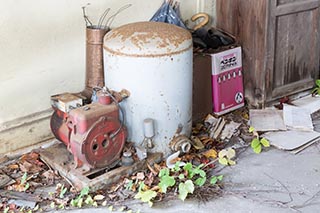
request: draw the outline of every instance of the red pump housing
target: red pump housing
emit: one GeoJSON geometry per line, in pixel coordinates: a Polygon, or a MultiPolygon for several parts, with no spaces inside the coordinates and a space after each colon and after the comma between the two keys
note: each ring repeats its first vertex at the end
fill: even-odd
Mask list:
{"type": "Polygon", "coordinates": [[[76,168],[83,166],[89,167],[89,169],[106,167],[110,166],[120,159],[120,156],[126,140],[126,132],[125,128],[121,123],[119,119],[119,106],[117,102],[111,101],[111,97],[107,94],[101,92],[98,96],[98,102],[96,102],[82,106],[74,107],[78,102],[80,100],[76,98],[75,95],[67,93],[55,96],[52,97],[52,104],[54,111],[51,120],[51,129],[56,138],[66,144],[69,150],[73,155],[76,164],[76,168]]]}

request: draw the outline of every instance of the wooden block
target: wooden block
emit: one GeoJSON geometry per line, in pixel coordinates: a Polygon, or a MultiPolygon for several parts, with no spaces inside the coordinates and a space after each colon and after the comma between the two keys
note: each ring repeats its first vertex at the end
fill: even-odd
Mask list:
{"type": "Polygon", "coordinates": [[[65,145],[60,143],[40,151],[40,155],[41,159],[49,165],[72,184],[78,191],[85,187],[89,187],[90,191],[95,191],[104,187],[109,186],[117,182],[124,176],[128,176],[132,175],[135,171],[142,170],[147,168],[147,161],[151,165],[160,162],[162,159],[162,153],[155,153],[149,154],[147,159],[135,163],[131,166],[122,166],[111,170],[106,172],[104,171],[108,168],[97,169],[89,172],[85,170],[79,169],[74,169],[73,155],[69,153],[65,145]],[[95,173],[97,177],[93,177],[95,173]]]}

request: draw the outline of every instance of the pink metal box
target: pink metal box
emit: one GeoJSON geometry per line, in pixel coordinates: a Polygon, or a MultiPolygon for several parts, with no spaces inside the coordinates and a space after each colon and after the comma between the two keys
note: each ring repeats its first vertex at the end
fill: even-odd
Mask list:
{"type": "Polygon", "coordinates": [[[221,115],[244,106],[243,80],[242,70],[242,66],[241,47],[236,47],[228,50],[212,54],[211,53],[212,71],[212,92],[213,108],[213,112],[217,115],[221,115]]]}

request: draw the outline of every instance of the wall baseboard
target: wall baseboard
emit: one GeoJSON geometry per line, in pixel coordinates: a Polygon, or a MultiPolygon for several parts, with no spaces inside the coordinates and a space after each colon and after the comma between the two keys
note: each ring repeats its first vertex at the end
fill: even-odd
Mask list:
{"type": "Polygon", "coordinates": [[[37,144],[48,140],[53,138],[50,128],[50,118],[52,113],[52,109],[48,109],[38,113],[33,114],[23,117],[1,124],[0,125],[0,154],[6,154],[16,150],[37,144]]]}

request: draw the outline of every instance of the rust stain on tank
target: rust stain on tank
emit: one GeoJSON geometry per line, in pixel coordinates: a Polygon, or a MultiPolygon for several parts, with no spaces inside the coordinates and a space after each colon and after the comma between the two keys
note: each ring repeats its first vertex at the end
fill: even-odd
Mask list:
{"type": "MultiPolygon", "coordinates": [[[[190,33],[186,30],[180,27],[169,24],[158,22],[137,22],[139,23],[127,24],[115,29],[109,33],[105,37],[105,41],[106,41],[118,38],[122,43],[129,42],[139,50],[145,49],[146,45],[151,43],[155,43],[155,48],[161,49],[165,49],[168,53],[158,54],[146,53],[140,54],[128,53],[120,52],[111,48],[104,44],[104,49],[114,54],[120,55],[133,56],[155,57],[178,54],[192,48],[192,37],[190,33]],[[177,48],[187,41],[190,41],[190,45],[183,49],[177,48]]],[[[124,47],[121,47],[117,50],[123,50],[124,47]]]]}

